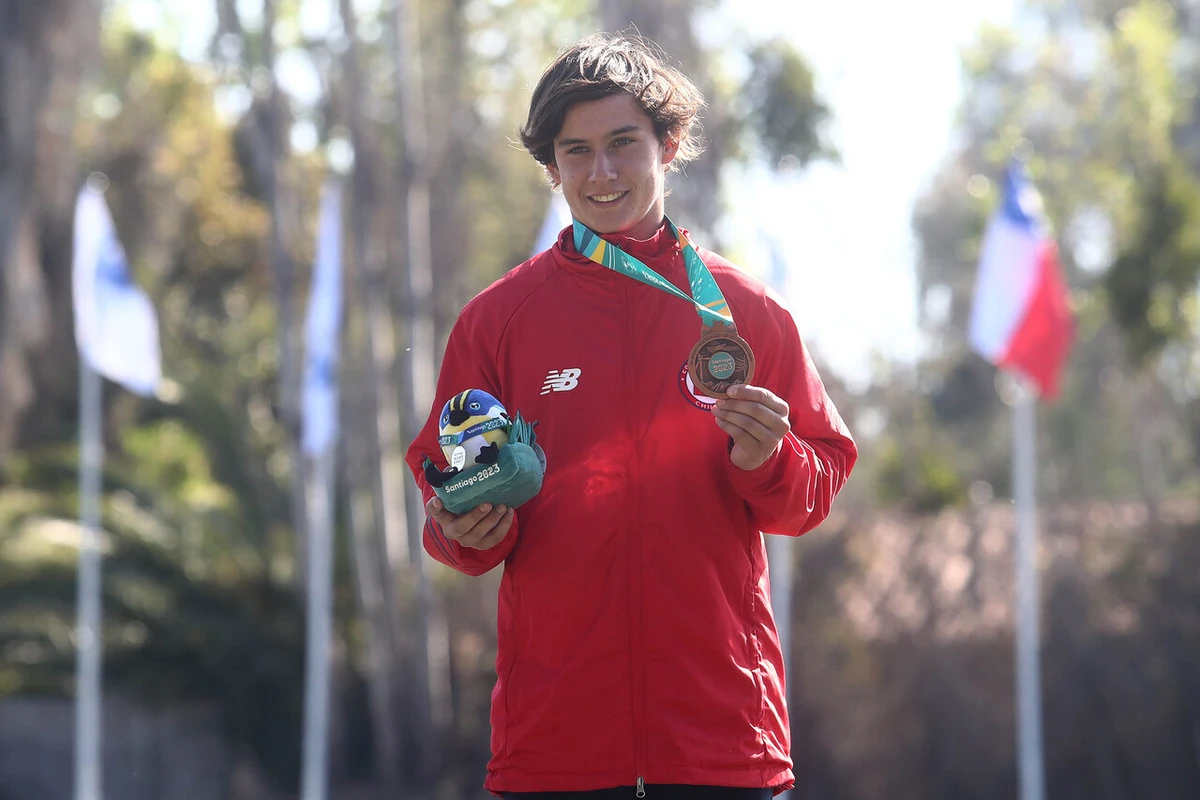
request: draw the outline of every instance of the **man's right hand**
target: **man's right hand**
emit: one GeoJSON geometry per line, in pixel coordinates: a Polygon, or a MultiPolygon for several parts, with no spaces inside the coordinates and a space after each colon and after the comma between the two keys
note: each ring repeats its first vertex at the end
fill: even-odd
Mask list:
{"type": "Polygon", "coordinates": [[[500,505],[494,507],[489,503],[484,503],[461,515],[456,515],[446,510],[440,499],[435,496],[427,502],[425,508],[427,515],[438,522],[447,538],[467,547],[480,550],[488,550],[500,543],[510,530],[516,510],[500,505]]]}

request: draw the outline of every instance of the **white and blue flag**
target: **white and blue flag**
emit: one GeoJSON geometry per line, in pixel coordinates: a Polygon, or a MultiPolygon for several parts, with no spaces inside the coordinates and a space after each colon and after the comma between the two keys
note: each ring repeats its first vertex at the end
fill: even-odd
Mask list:
{"type": "Polygon", "coordinates": [[[303,427],[302,434],[302,450],[312,456],[323,452],[336,438],[338,427],[338,371],[342,314],[342,205],[340,184],[329,180],[322,190],[315,259],[305,333],[305,365],[302,394],[303,427]]]}
{"type": "Polygon", "coordinates": [[[92,370],[142,396],[153,395],[161,381],[161,359],[157,316],[149,298],[132,280],[126,255],[118,239],[111,215],[102,194],[85,186],[78,195],[74,223],[73,288],[75,335],[80,356],[92,370]]]}
{"type": "Polygon", "coordinates": [[[555,243],[563,229],[572,224],[573,220],[568,204],[560,192],[552,192],[550,201],[545,218],[534,245],[531,255],[536,255],[551,248],[555,243]]]}
{"type": "Polygon", "coordinates": [[[762,235],[767,244],[769,255],[769,267],[765,276],[765,282],[779,294],[786,297],[788,293],[789,275],[789,265],[780,243],[776,237],[764,230],[762,235]]]}

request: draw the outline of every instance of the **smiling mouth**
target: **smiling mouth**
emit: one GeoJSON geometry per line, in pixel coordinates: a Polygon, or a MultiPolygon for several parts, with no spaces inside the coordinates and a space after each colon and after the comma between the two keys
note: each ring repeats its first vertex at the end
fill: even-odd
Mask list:
{"type": "Polygon", "coordinates": [[[595,202],[605,204],[613,202],[621,198],[627,194],[627,192],[623,191],[609,194],[591,196],[589,199],[595,202]]]}

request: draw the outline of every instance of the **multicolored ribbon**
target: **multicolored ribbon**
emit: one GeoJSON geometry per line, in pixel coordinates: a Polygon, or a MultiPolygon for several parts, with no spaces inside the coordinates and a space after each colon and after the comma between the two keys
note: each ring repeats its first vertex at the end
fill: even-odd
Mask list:
{"type": "Polygon", "coordinates": [[[573,224],[574,243],[579,252],[598,264],[693,303],[705,328],[719,323],[733,327],[733,319],[723,294],[709,270],[683,232],[674,225],[669,218],[665,218],[667,226],[680,244],[687,270],[691,293],[690,297],[641,261],[609,242],[576,219],[573,224]]]}

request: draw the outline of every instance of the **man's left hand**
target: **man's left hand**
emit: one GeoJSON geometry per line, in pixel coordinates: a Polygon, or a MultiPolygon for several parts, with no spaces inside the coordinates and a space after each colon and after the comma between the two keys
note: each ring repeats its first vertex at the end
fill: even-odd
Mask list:
{"type": "Polygon", "coordinates": [[[749,385],[735,385],[728,390],[726,397],[718,401],[713,410],[718,426],[732,438],[733,445],[729,455],[733,464],[744,470],[752,470],[762,465],[778,451],[782,440],[790,430],[788,403],[766,389],[749,385]]]}

